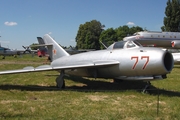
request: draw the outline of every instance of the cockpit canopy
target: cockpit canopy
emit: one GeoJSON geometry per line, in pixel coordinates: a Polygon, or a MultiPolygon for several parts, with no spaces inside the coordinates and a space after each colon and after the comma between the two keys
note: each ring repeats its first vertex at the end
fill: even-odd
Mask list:
{"type": "Polygon", "coordinates": [[[142,45],[136,41],[118,41],[120,42],[116,42],[111,45],[106,49],[110,50],[119,49],[124,49],[133,48],[142,47],[142,45]]]}

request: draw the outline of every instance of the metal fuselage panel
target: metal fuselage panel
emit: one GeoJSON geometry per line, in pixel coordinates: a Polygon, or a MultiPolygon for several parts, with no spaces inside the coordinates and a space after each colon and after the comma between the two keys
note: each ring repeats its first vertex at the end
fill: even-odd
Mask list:
{"type": "Polygon", "coordinates": [[[137,40],[135,41],[137,41],[143,45],[143,46],[147,46],[160,47],[168,48],[172,48],[171,43],[171,41],[167,39],[165,40],[160,39],[156,38],[151,39],[147,38],[142,38],[137,40]]]}
{"type": "Polygon", "coordinates": [[[101,60],[112,60],[119,61],[120,64],[116,65],[111,65],[96,67],[97,66],[92,67],[73,69],[69,69],[65,70],[65,73],[70,75],[83,76],[92,77],[96,77],[113,78],[123,76],[137,76],[160,75],[169,73],[169,71],[165,68],[164,63],[164,55],[166,51],[161,50],[159,49],[146,47],[146,48],[125,49],[107,50],[95,51],[78,54],[67,56],[62,57],[52,62],[51,66],[65,66],[70,64],[73,65],[80,64],[84,62],[85,63],[101,60]]]}

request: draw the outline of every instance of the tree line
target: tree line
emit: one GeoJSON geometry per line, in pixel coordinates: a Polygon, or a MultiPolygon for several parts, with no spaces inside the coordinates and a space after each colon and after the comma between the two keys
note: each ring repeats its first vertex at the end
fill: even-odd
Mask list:
{"type": "MultiPolygon", "coordinates": [[[[105,27],[105,25],[101,24],[101,22],[96,20],[92,20],[83,24],[80,24],[75,40],[76,40],[76,48],[79,49],[94,49],[98,50],[100,49],[104,49],[104,48],[100,43],[101,40],[106,46],[108,46],[115,42],[123,40],[123,38],[127,36],[132,35],[137,32],[146,30],[139,26],[128,27],[127,25],[116,27],[118,28],[110,28],[104,29],[105,27]]],[[[167,5],[165,9],[165,16],[163,20],[164,25],[161,28],[162,31],[173,32],[180,32],[180,0],[167,0],[166,5],[167,5]]]]}
{"type": "Polygon", "coordinates": [[[126,25],[122,26],[119,27],[114,29],[115,28],[109,28],[105,30],[104,29],[105,25],[102,25],[100,21],[95,20],[91,20],[93,21],[87,22],[84,24],[80,24],[79,29],[76,38],[75,37],[77,45],[76,46],[77,49],[97,49],[95,50],[103,49],[103,47],[100,43],[99,41],[101,41],[107,45],[105,46],[108,46],[117,41],[119,41],[121,40],[128,35],[130,35],[134,34],[134,33],[139,31],[143,31],[143,30],[140,26],[132,27],[131,28],[126,25]]]}
{"type": "MultiPolygon", "coordinates": [[[[87,22],[83,24],[80,24],[79,29],[76,36],[75,41],[76,39],[76,48],[79,49],[97,49],[95,50],[103,49],[103,47],[100,43],[99,41],[101,41],[107,46],[108,46],[117,41],[120,41],[125,37],[129,35],[131,35],[137,32],[145,30],[141,27],[137,26],[130,27],[126,26],[128,25],[120,26],[117,28],[109,28],[105,30],[105,25],[101,24],[101,22],[96,20],[92,20],[89,22],[87,22]]],[[[164,26],[161,27],[162,32],[163,31],[174,32],[179,32],[180,30],[180,4],[178,0],[168,0],[167,3],[167,5],[165,9],[164,26]]]]}
{"type": "Polygon", "coordinates": [[[180,0],[168,0],[166,4],[167,4],[166,8],[165,9],[165,13],[166,17],[165,15],[164,19],[163,23],[164,21],[164,26],[161,27],[162,32],[163,31],[174,32],[180,32],[180,0]]]}

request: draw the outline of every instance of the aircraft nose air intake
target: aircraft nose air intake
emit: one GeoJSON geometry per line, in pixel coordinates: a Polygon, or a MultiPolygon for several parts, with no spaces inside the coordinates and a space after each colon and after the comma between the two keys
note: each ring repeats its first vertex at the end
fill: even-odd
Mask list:
{"type": "Polygon", "coordinates": [[[171,53],[169,52],[165,52],[164,57],[164,61],[163,59],[164,65],[164,66],[169,73],[173,68],[174,64],[174,62],[173,57],[171,53]]]}

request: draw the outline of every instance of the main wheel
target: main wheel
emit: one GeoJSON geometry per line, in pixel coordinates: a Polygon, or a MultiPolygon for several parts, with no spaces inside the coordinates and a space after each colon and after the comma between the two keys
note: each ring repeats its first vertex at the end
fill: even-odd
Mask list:
{"type": "Polygon", "coordinates": [[[57,88],[64,89],[65,87],[65,83],[64,79],[59,76],[59,77],[56,78],[56,84],[57,88]]]}

